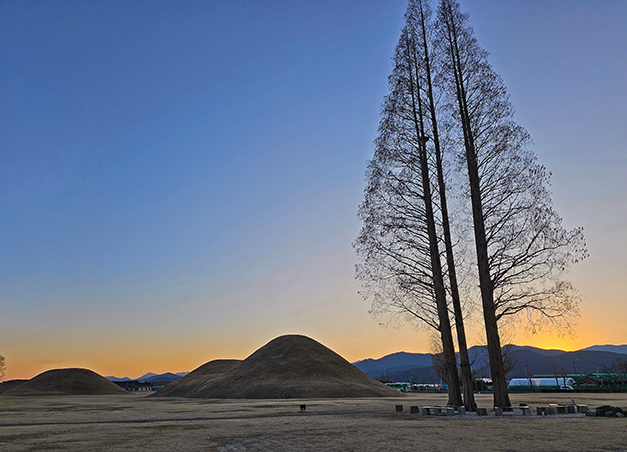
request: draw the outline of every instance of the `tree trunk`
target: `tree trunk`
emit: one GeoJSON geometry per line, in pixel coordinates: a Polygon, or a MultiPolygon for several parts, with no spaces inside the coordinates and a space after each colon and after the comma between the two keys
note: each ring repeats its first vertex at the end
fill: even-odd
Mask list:
{"type": "MultiPolygon", "coordinates": [[[[446,294],[438,244],[438,240],[434,213],[426,148],[426,138],[424,130],[424,117],[418,76],[415,81],[410,67],[410,82],[413,118],[416,129],[416,138],[418,142],[425,212],[434,289],[444,358],[447,372],[448,405],[461,407],[462,403],[455,351],[446,299],[446,294]]],[[[408,54],[409,63],[415,62],[415,49],[409,41],[407,46],[409,53],[413,50],[414,54],[408,54]]]]}
{"type": "Polygon", "coordinates": [[[438,185],[447,263],[455,322],[458,339],[464,406],[467,412],[475,412],[477,407],[474,396],[472,376],[464,325],[453,251],[447,202],[446,197],[446,190],[443,169],[436,110],[433,93],[433,86],[431,72],[431,67],[424,12],[420,3],[420,16],[422,36],[422,42],[425,54],[425,69],[427,84],[427,93],[429,104],[429,110],[431,118],[433,138],[435,150],[438,185]]]}
{"type": "Polygon", "coordinates": [[[453,14],[450,3],[444,2],[446,6],[448,34],[459,108],[465,144],[465,151],[469,178],[477,259],[487,344],[493,387],[494,406],[510,406],[499,335],[494,300],[493,288],[489,264],[488,251],[483,214],[477,159],[464,84],[461,61],[458,45],[458,37],[453,14]]]}

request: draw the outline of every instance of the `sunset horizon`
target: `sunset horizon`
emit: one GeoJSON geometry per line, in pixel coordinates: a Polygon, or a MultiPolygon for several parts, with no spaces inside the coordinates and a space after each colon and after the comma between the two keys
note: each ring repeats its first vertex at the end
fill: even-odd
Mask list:
{"type": "MultiPolygon", "coordinates": [[[[3,5],[0,52],[6,63],[1,91],[0,204],[3,234],[0,238],[0,355],[6,358],[5,380],[29,378],[53,368],[84,367],[103,375],[135,376],[150,372],[187,372],[215,358],[241,359],[280,334],[311,336],[352,362],[399,352],[429,353],[431,333],[412,324],[379,326],[389,319],[372,317],[354,272],[359,261],[352,246],[362,227],[356,212],[364,197],[366,162],[371,159],[394,53],[404,21],[407,0],[301,3],[285,2],[113,3],[85,2],[53,3],[12,2],[3,5]]],[[[627,343],[624,282],[627,271],[627,139],[627,78],[625,2],[503,2],[484,0],[463,3],[480,45],[490,52],[488,59],[507,87],[517,122],[527,129],[533,142],[529,147],[551,174],[552,201],[567,230],[582,227],[590,257],[572,266],[567,276],[581,299],[572,337],[553,330],[530,335],[523,317],[507,327],[502,338],[515,344],[574,351],[594,345],[627,343]]],[[[481,302],[475,293],[468,296],[468,345],[484,344],[481,302]]]]}

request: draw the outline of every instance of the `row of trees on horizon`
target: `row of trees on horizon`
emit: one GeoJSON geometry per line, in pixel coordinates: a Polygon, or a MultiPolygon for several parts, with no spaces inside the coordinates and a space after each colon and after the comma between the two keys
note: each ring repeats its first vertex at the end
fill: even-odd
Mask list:
{"type": "Polygon", "coordinates": [[[564,332],[572,328],[572,318],[578,314],[578,294],[563,277],[570,265],[586,258],[587,252],[582,229],[566,230],[553,207],[549,189],[550,175],[529,148],[530,138],[526,130],[513,119],[514,110],[502,80],[488,62],[488,53],[478,44],[467,16],[455,0],[440,0],[434,15],[429,0],[409,0],[404,26],[393,57],[394,69],[389,78],[389,93],[383,101],[374,155],[367,168],[365,193],[358,214],[364,225],[353,245],[360,259],[355,275],[362,284],[362,295],[371,302],[371,314],[389,321],[409,321],[436,333],[448,384],[448,404],[476,410],[464,320],[475,311],[482,313],[494,396],[494,406],[510,406],[501,342],[504,327],[512,320],[523,320],[531,333],[552,327],[564,332]],[[455,338],[460,358],[458,371],[455,338]]]}

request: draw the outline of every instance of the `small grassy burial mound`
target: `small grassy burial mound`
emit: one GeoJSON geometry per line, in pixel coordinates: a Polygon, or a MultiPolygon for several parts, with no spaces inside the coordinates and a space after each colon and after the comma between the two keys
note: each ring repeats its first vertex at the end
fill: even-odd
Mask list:
{"type": "Polygon", "coordinates": [[[239,363],[235,361],[212,361],[154,394],[154,396],[169,396],[211,398],[234,398],[265,399],[288,398],[336,398],[359,397],[393,397],[401,395],[398,391],[388,387],[366,375],[339,355],[316,341],[302,335],[288,335],[276,338],[239,363]],[[218,366],[223,366],[224,372],[218,372],[218,366]]]}
{"type": "Polygon", "coordinates": [[[43,372],[32,379],[16,387],[5,392],[3,395],[8,396],[28,396],[91,395],[127,394],[127,392],[108,380],[96,373],[88,369],[72,368],[67,369],[56,369],[43,372]]]}
{"type": "Polygon", "coordinates": [[[21,379],[23,380],[11,380],[0,383],[0,394],[2,394],[30,380],[21,379]]]}
{"type": "Polygon", "coordinates": [[[202,397],[202,393],[205,387],[209,385],[213,380],[225,373],[240,365],[241,360],[213,360],[199,367],[185,376],[177,380],[170,383],[159,391],[154,395],[172,397],[202,397]]]}

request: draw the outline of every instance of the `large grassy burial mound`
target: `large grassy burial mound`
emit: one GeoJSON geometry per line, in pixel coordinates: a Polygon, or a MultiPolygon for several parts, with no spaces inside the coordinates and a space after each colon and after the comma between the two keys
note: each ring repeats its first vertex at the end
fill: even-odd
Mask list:
{"type": "Polygon", "coordinates": [[[56,369],[43,372],[32,379],[12,389],[5,392],[3,396],[26,396],[93,395],[126,394],[127,392],[98,374],[88,369],[72,368],[66,369],[56,369]]]}
{"type": "Polygon", "coordinates": [[[369,377],[336,353],[314,340],[300,335],[288,335],[276,338],[239,363],[231,361],[210,362],[153,395],[156,396],[177,396],[181,397],[273,399],[280,398],[330,398],[399,396],[400,393],[369,377]],[[202,368],[213,369],[219,364],[229,368],[222,373],[208,373],[207,378],[202,378],[202,368]]]}

